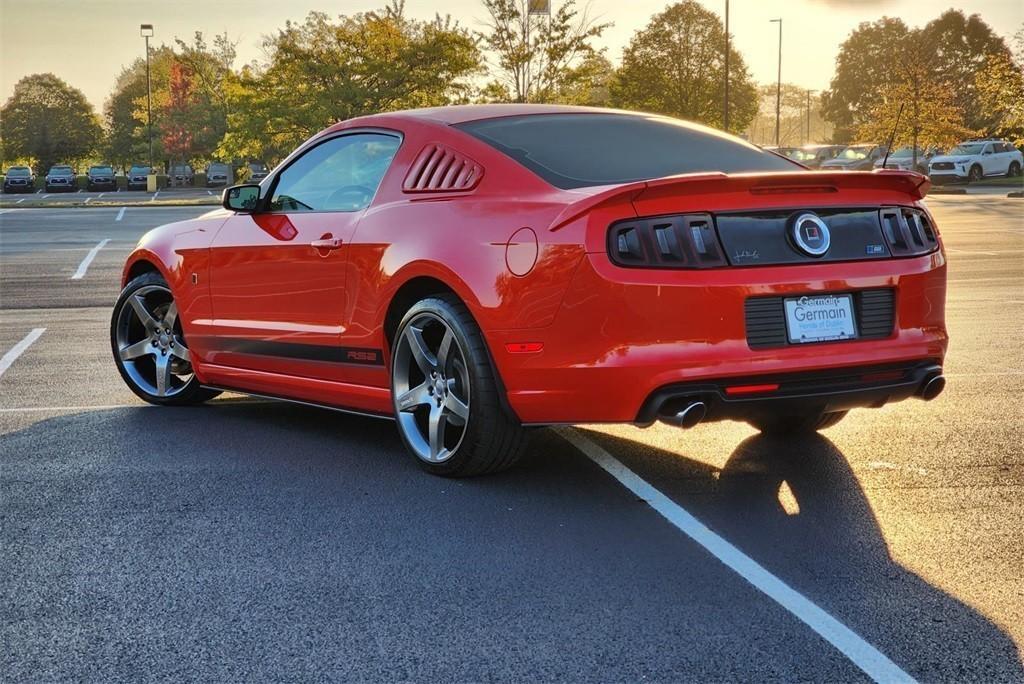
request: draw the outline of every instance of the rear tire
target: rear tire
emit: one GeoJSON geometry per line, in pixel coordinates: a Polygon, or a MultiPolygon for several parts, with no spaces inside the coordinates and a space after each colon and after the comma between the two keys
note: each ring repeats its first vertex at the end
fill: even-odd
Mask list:
{"type": "Polygon", "coordinates": [[[1007,177],[1011,178],[1021,175],[1021,164],[1015,161],[1009,165],[1007,177]]]}
{"type": "Polygon", "coordinates": [[[391,352],[391,384],[393,405],[400,436],[421,467],[433,474],[448,477],[463,477],[497,472],[513,466],[526,448],[526,432],[502,402],[501,391],[482,335],[466,306],[453,295],[439,294],[419,301],[406,312],[395,334],[391,352]]]}
{"type": "Polygon", "coordinates": [[[848,411],[827,412],[822,411],[808,415],[800,416],[783,415],[750,419],[748,422],[762,433],[771,434],[794,434],[809,433],[828,428],[838,423],[847,415],[848,411]]]}

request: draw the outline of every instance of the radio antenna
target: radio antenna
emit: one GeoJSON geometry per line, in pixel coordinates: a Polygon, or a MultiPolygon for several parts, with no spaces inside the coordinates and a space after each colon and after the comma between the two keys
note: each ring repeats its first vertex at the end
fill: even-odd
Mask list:
{"type": "Polygon", "coordinates": [[[894,126],[890,135],[886,151],[881,168],[884,170],[886,167],[887,160],[890,155],[895,136],[905,104],[906,103],[901,103],[901,105],[894,126]]]}

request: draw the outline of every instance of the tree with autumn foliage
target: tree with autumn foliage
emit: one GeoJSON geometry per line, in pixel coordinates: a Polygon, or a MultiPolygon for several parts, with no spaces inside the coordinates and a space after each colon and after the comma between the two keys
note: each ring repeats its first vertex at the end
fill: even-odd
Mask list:
{"type": "Polygon", "coordinates": [[[190,69],[176,60],[171,66],[170,76],[166,101],[162,107],[161,138],[164,150],[172,160],[187,160],[192,156],[194,135],[195,110],[198,100],[195,93],[190,69]]]}
{"type": "Polygon", "coordinates": [[[1024,28],[1016,35],[1021,48],[1016,58],[1004,53],[990,55],[976,75],[975,87],[980,105],[988,112],[991,119],[989,130],[995,135],[1012,140],[1018,146],[1024,145],[1024,28]]]}
{"type": "MultiPolygon", "coordinates": [[[[835,126],[834,141],[848,142],[862,134],[872,124],[878,110],[888,110],[885,101],[900,93],[925,93],[924,97],[951,105],[966,130],[992,134],[996,122],[992,110],[985,103],[977,85],[977,77],[992,57],[1001,60],[1009,58],[1010,52],[1004,40],[976,14],[968,16],[959,10],[950,9],[921,28],[913,29],[897,18],[884,17],[874,22],[861,24],[841,46],[836,62],[836,71],[829,89],[822,94],[823,113],[835,126]]],[[[939,112],[939,106],[926,104],[929,109],[939,112]]]]}

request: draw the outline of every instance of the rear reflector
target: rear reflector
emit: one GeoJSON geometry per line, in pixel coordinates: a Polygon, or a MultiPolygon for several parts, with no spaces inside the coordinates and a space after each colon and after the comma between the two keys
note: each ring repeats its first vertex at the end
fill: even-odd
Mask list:
{"type": "Polygon", "coordinates": [[[528,353],[535,353],[543,350],[543,342],[523,342],[519,343],[506,343],[506,351],[513,354],[528,353]]]}
{"type": "Polygon", "coordinates": [[[747,385],[726,387],[725,391],[727,395],[742,395],[777,391],[780,385],[776,383],[774,384],[767,384],[747,385]]]}
{"type": "Polygon", "coordinates": [[[893,371],[879,372],[870,374],[866,374],[861,377],[861,380],[865,382],[881,382],[899,380],[905,376],[905,372],[901,370],[897,370],[893,371]]]}

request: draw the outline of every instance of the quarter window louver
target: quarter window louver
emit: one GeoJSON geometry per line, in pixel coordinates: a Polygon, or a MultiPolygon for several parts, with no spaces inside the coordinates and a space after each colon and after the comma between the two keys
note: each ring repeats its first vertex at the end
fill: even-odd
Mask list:
{"type": "Polygon", "coordinates": [[[463,154],[444,145],[434,143],[426,145],[413,162],[404,180],[403,187],[404,192],[418,193],[468,191],[476,187],[483,175],[483,167],[463,154]]]}

